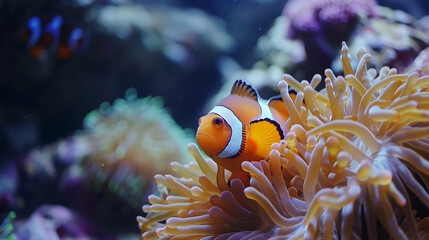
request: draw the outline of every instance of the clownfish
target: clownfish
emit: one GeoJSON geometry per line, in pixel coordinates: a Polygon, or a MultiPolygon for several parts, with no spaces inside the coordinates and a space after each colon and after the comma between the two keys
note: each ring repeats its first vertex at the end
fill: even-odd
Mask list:
{"type": "Polygon", "coordinates": [[[210,157],[219,165],[232,172],[230,181],[235,178],[241,179],[243,183],[248,185],[250,176],[241,168],[242,161],[258,161],[268,158],[273,143],[280,142],[284,137],[284,132],[282,127],[289,116],[287,109],[280,96],[273,97],[268,100],[261,99],[256,90],[250,85],[241,80],[236,80],[231,89],[230,95],[222,100],[206,115],[199,119],[199,126],[196,133],[196,139],[198,144],[205,154],[210,157]]]}
{"type": "Polygon", "coordinates": [[[71,24],[65,23],[63,17],[59,16],[55,16],[50,19],[42,19],[36,16],[29,19],[20,37],[26,42],[30,55],[34,58],[39,59],[45,52],[49,51],[54,52],[57,57],[62,59],[69,58],[75,51],[81,50],[87,40],[82,29],[75,27],[71,24]]]}

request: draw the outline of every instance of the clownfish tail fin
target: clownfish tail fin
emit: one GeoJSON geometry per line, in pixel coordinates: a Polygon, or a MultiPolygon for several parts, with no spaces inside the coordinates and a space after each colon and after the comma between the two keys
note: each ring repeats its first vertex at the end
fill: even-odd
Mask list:
{"type": "Polygon", "coordinates": [[[238,96],[247,97],[257,101],[258,99],[258,94],[256,90],[249,84],[248,84],[244,81],[240,79],[238,80],[236,80],[233,85],[231,90],[231,94],[240,95],[238,96]]]}

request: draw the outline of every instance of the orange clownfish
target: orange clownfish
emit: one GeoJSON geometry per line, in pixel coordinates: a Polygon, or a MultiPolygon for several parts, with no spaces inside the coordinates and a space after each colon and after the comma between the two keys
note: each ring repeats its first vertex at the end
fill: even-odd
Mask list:
{"type": "Polygon", "coordinates": [[[222,100],[206,115],[200,118],[199,125],[196,135],[197,142],[206,155],[210,157],[219,165],[232,172],[230,181],[235,178],[241,179],[244,184],[249,184],[249,176],[241,167],[242,161],[258,161],[268,158],[273,143],[280,142],[284,137],[284,132],[282,127],[289,116],[287,109],[280,96],[274,97],[268,100],[261,99],[255,89],[250,85],[241,80],[236,80],[232,87],[230,95],[222,100]]]}

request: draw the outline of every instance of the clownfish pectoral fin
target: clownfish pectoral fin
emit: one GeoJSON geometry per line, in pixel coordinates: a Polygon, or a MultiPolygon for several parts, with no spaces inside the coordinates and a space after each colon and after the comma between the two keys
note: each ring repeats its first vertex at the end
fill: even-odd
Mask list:
{"type": "Polygon", "coordinates": [[[250,122],[250,139],[254,141],[257,147],[256,152],[257,156],[262,156],[267,159],[271,150],[271,146],[273,143],[277,143],[284,139],[284,135],[282,130],[279,124],[271,119],[265,118],[266,119],[261,119],[250,122]]]}
{"type": "Polygon", "coordinates": [[[233,94],[244,97],[247,97],[254,100],[258,101],[258,94],[256,90],[253,87],[242,80],[236,80],[233,85],[231,90],[231,94],[233,94]]]}

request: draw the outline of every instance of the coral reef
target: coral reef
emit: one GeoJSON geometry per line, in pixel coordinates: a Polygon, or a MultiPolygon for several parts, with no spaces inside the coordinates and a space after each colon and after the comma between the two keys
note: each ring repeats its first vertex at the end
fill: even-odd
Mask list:
{"type": "Polygon", "coordinates": [[[217,1],[179,0],[158,1],[146,0],[40,0],[36,1],[0,0],[0,190],[0,239],[50,240],[57,239],[216,239],[266,238],[281,239],[305,238],[334,239],[429,239],[428,149],[429,21],[427,0],[288,0],[217,1]],[[252,178],[244,183],[230,177],[231,173],[221,168],[199,151],[189,128],[196,130],[198,118],[229,92],[233,81],[240,78],[251,84],[264,100],[279,93],[279,80],[283,73],[288,73],[280,83],[280,89],[292,118],[284,125],[286,140],[273,144],[270,157],[256,162],[246,162],[241,166],[252,178]],[[292,103],[285,94],[290,87],[298,92],[292,103]],[[358,58],[348,58],[348,52],[358,53],[358,58]],[[136,91],[142,96],[161,96],[137,98],[136,91]]]}
{"type": "Polygon", "coordinates": [[[414,69],[407,73],[398,73],[395,68],[384,67],[378,72],[374,69],[368,69],[366,65],[371,56],[362,48],[357,52],[358,64],[353,71],[347,46],[343,42],[341,57],[344,76],[336,75],[329,68],[325,72],[325,89],[315,90],[322,80],[321,75],[315,75],[312,80],[299,82],[286,73],[278,86],[291,118],[285,124],[289,131],[281,142],[273,144],[269,159],[256,162],[243,162],[242,168],[251,174],[250,186],[245,186],[236,178],[228,185],[226,181],[229,173],[214,163],[210,158],[204,158],[194,143],[187,146],[196,161],[185,164],[175,162],[170,166],[177,173],[155,176],[160,194],[149,196],[150,205],[142,206],[146,216],[137,218],[143,239],[235,239],[246,237],[261,237],[275,239],[384,239],[388,236],[397,239],[426,239],[429,235],[429,196],[428,192],[429,184],[429,77],[422,74],[427,66],[414,69]],[[288,95],[289,85],[298,92],[294,102],[288,95]]]}

